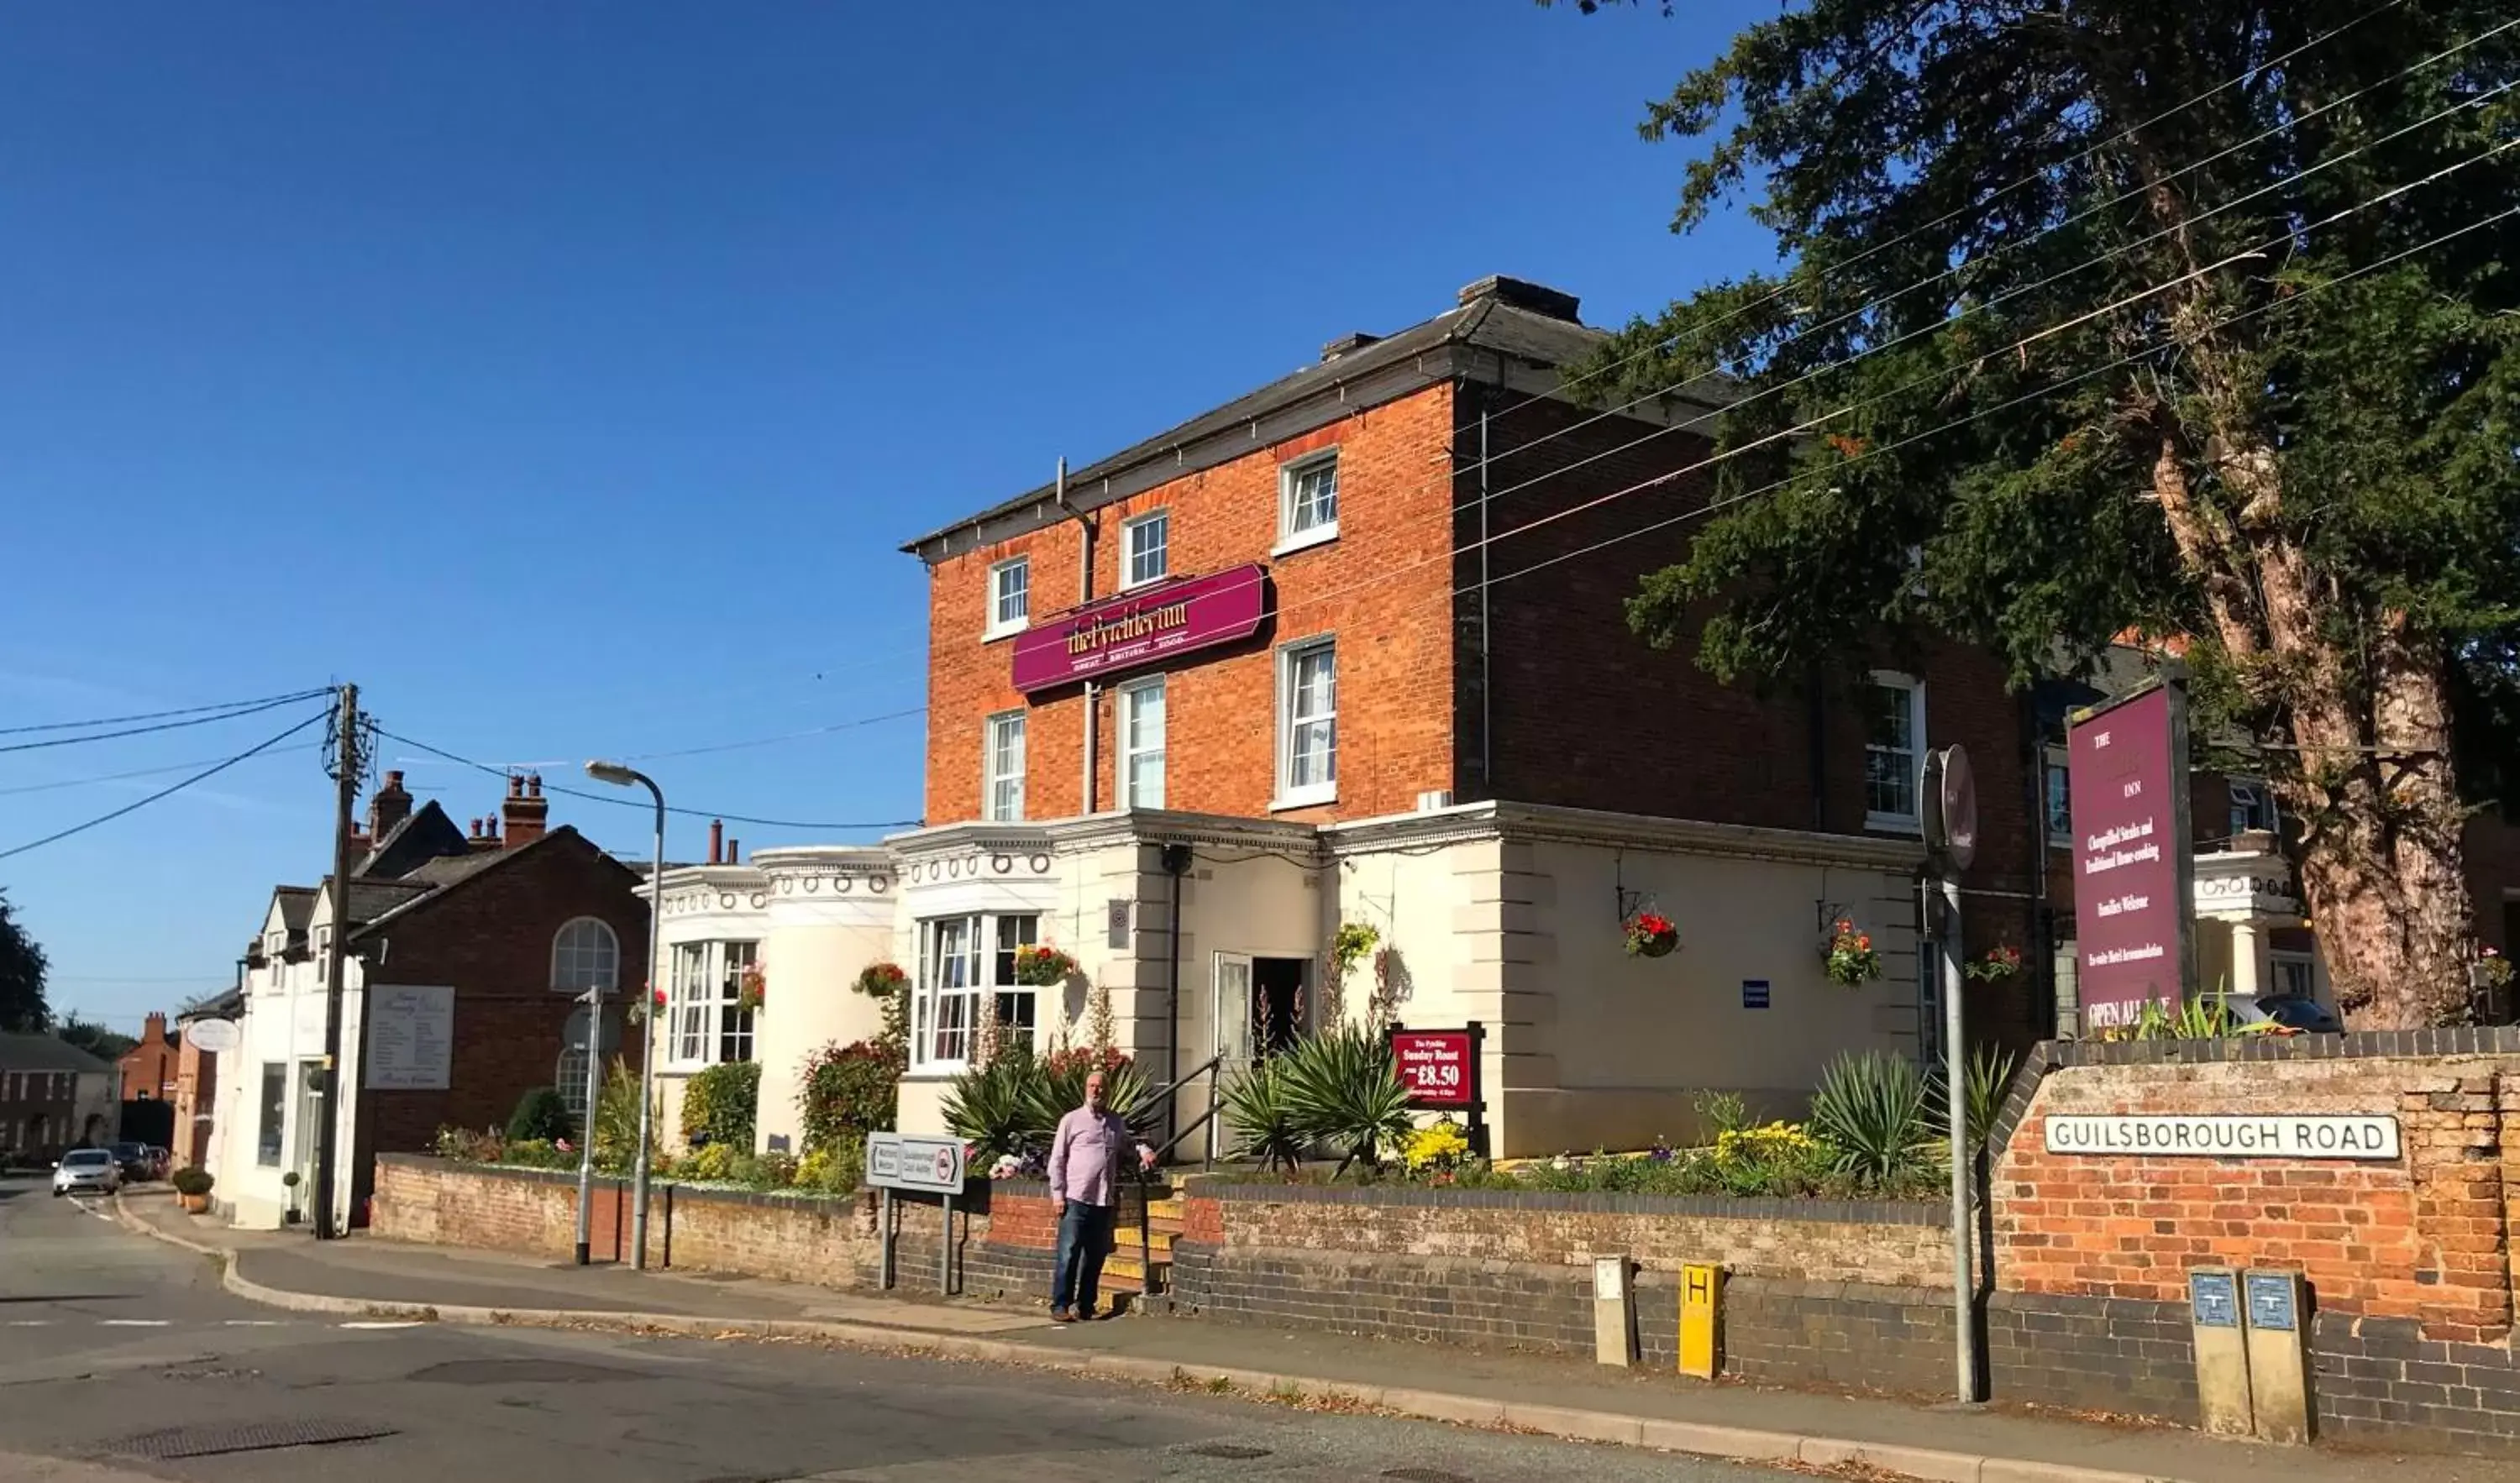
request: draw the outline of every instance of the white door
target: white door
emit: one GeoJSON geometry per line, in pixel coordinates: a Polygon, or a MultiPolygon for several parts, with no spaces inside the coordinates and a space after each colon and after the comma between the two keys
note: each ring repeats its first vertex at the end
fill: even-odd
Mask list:
{"type": "Polygon", "coordinates": [[[1252,1062],[1254,1048],[1252,989],[1253,977],[1252,959],[1246,954],[1216,953],[1212,978],[1214,988],[1213,1022],[1220,1076],[1227,1076],[1252,1062]]]}

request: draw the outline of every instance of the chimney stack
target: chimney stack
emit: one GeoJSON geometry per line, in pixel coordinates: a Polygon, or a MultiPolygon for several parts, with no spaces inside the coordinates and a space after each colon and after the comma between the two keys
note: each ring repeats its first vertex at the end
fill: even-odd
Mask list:
{"type": "Polygon", "coordinates": [[[726,855],[726,863],[730,865],[742,864],[740,839],[729,839],[726,855]]]}
{"type": "Polygon", "coordinates": [[[166,1015],[162,1012],[152,1012],[147,1015],[142,1040],[144,1044],[166,1041],[166,1015]]]}
{"type": "Polygon", "coordinates": [[[709,826],[708,838],[707,864],[713,866],[721,864],[723,859],[724,828],[722,821],[713,820],[709,826]]]}
{"type": "Polygon", "coordinates": [[[404,773],[398,770],[389,770],[384,775],[383,784],[371,798],[367,832],[373,839],[382,839],[410,815],[413,799],[404,786],[404,773]]]}
{"type": "Polygon", "coordinates": [[[542,796],[541,781],[538,773],[511,778],[509,795],[503,804],[500,824],[493,824],[494,832],[504,832],[506,847],[512,849],[527,845],[542,837],[547,830],[548,801],[542,796]]]}

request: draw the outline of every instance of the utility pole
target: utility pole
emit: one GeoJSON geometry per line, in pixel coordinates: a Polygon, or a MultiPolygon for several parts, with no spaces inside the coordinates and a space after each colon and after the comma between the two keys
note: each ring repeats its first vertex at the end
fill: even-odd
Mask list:
{"type": "Polygon", "coordinates": [[[331,741],[331,771],[337,785],[335,842],[331,899],[331,931],[324,950],[326,1000],[324,1055],[320,1075],[320,1099],[315,1201],[316,1238],[329,1240],[340,1233],[337,1230],[338,1137],[341,1114],[340,1066],[346,939],[351,926],[347,895],[356,796],[365,765],[355,684],[343,684],[339,689],[331,741]]]}

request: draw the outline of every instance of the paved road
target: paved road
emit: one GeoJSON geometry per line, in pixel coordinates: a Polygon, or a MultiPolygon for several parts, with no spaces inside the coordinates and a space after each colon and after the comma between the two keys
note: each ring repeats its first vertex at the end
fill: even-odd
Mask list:
{"type": "Polygon", "coordinates": [[[1388,1478],[1398,1483],[1777,1483],[1778,1475],[1738,1466],[1372,1417],[1325,1416],[1200,1395],[1110,1386],[1027,1371],[794,1346],[641,1339],[614,1335],[347,1323],[259,1309],[221,1292],[209,1264],[119,1228],[109,1216],[24,1181],[0,1182],[0,1480],[35,1479],[397,1483],[600,1478],[606,1483],[758,1483],[788,1479],[949,1480],[1001,1477],[1008,1483],[1128,1483],[1156,1478],[1283,1483],[1388,1478]]]}

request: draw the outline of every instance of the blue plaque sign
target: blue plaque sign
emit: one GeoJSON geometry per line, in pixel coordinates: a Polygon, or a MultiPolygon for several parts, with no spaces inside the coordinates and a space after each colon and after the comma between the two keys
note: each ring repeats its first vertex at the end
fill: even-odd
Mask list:
{"type": "Polygon", "coordinates": [[[1771,1007],[1771,983],[1767,980],[1743,980],[1741,986],[1742,1007],[1746,1010],[1765,1010],[1771,1007]]]}
{"type": "Polygon", "coordinates": [[[2193,1321],[2196,1326],[2232,1328],[2239,1326],[2236,1282],[2232,1273],[2221,1271],[2196,1271],[2189,1274],[2189,1288],[2193,1321]]]}
{"type": "Polygon", "coordinates": [[[2250,1272],[2245,1278],[2249,1325],[2255,1328],[2272,1331],[2293,1331],[2298,1326],[2294,1281],[2288,1274],[2270,1272],[2250,1272]]]}

